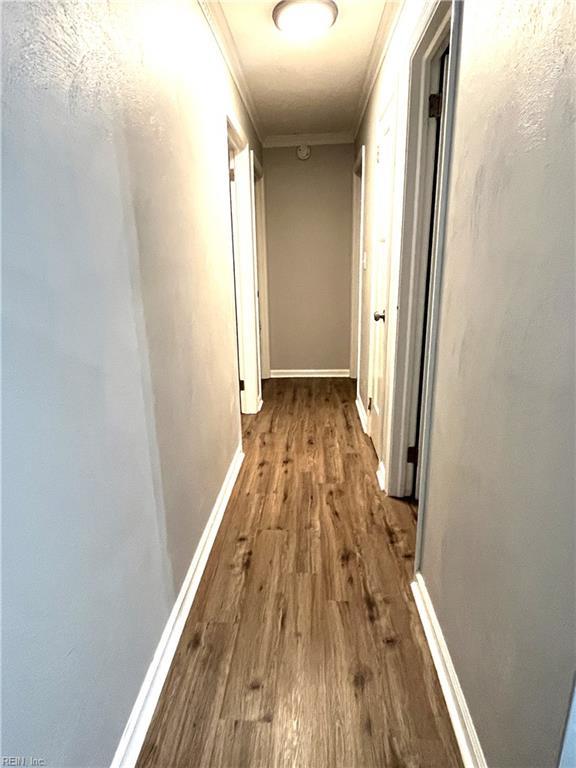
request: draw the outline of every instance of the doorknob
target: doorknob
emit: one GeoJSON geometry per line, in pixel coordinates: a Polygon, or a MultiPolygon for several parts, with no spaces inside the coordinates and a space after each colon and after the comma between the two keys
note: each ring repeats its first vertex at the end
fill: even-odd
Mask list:
{"type": "Polygon", "coordinates": [[[374,314],[374,320],[377,321],[381,320],[385,323],[386,316],[385,309],[381,312],[375,311],[374,314]]]}

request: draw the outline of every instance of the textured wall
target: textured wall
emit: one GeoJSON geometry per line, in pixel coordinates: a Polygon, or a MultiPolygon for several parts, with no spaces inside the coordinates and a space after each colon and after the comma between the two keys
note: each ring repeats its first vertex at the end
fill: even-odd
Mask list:
{"type": "MultiPolygon", "coordinates": [[[[556,764],[576,659],[574,527],[575,493],[575,199],[575,5],[570,2],[543,2],[465,3],[449,208],[432,431],[429,494],[425,509],[422,569],[488,761],[495,768],[546,768],[556,764]]],[[[390,295],[395,297],[400,256],[409,59],[432,5],[407,0],[398,19],[356,143],[368,144],[366,241],[369,261],[364,291],[364,327],[368,330],[374,236],[378,212],[375,172],[378,118],[392,98],[397,109],[396,166],[390,295]]],[[[367,395],[368,332],[361,353],[360,390],[364,401],[367,395]]],[[[389,332],[393,346],[396,307],[391,299],[389,332]]]]}
{"type": "MultiPolygon", "coordinates": [[[[425,507],[422,569],[489,765],[498,768],[546,768],[555,766],[576,662],[574,526],[575,494],[575,181],[575,5],[570,2],[534,2],[465,3],[442,296],[428,496],[425,507]]],[[[399,17],[358,138],[368,145],[366,242],[370,257],[378,210],[374,175],[378,117],[392,98],[398,109],[391,296],[395,296],[400,248],[409,59],[431,5],[406,1],[399,17]]],[[[364,293],[364,322],[369,325],[371,258],[364,293]]],[[[366,398],[368,347],[362,349],[361,392],[366,398]]],[[[395,302],[391,302],[390,336],[394,335],[395,302]]]]}
{"type": "Polygon", "coordinates": [[[311,157],[306,161],[297,160],[295,147],[264,150],[270,327],[271,369],[349,369],[350,332],[353,145],[313,146],[311,157]]]}
{"type": "Polygon", "coordinates": [[[572,2],[532,2],[473,4],[465,6],[434,405],[430,474],[422,567],[490,766],[555,766],[576,663],[575,590],[575,265],[575,95],[576,9],[572,2]]]}
{"type": "Polygon", "coordinates": [[[2,754],[36,756],[55,766],[108,766],[168,615],[239,440],[239,429],[227,164],[226,113],[234,112],[254,136],[197,5],[183,2],[63,3],[4,3],[2,7],[3,99],[2,194],[4,451],[3,522],[2,754]]]}

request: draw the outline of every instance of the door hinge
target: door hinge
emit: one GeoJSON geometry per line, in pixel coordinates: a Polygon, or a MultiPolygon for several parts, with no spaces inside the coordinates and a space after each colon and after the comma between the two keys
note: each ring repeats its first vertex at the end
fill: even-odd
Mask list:
{"type": "Polygon", "coordinates": [[[418,462],[418,455],[419,453],[418,446],[409,446],[407,450],[407,463],[416,465],[418,462]]]}
{"type": "Polygon", "coordinates": [[[235,172],[233,168],[230,168],[229,171],[229,178],[230,182],[236,181],[235,180],[235,172]]]}
{"type": "Polygon", "coordinates": [[[367,410],[370,411],[372,410],[372,397],[369,397],[368,400],[367,410]]]}
{"type": "Polygon", "coordinates": [[[244,380],[240,379],[239,383],[240,385],[240,391],[244,391],[245,389],[245,384],[244,380]]]}
{"type": "Polygon", "coordinates": [[[428,118],[440,118],[442,111],[442,104],[443,102],[442,93],[438,93],[434,94],[429,94],[428,118]]]}

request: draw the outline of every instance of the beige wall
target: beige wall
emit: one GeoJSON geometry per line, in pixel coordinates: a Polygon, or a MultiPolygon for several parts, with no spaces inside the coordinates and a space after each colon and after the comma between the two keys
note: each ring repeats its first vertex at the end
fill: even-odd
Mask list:
{"type": "Polygon", "coordinates": [[[227,159],[226,115],[233,114],[260,148],[197,3],[158,2],[87,3],[6,3],[2,4],[3,102],[2,195],[4,452],[3,519],[2,754],[36,755],[50,765],[77,768],[109,764],[238,443],[240,435],[227,159]]]}
{"type": "Polygon", "coordinates": [[[572,2],[520,2],[465,5],[438,351],[427,509],[422,569],[435,604],[490,765],[555,767],[576,664],[575,587],[575,285],[576,249],[574,223],[576,180],[575,144],[576,8],[572,2]]]}
{"type": "MultiPolygon", "coordinates": [[[[501,768],[552,768],[556,763],[576,659],[574,526],[575,492],[575,306],[574,5],[570,2],[519,2],[465,3],[441,307],[428,492],[425,507],[422,569],[489,765],[501,768]]],[[[368,143],[368,174],[373,177],[377,119],[388,99],[394,98],[398,107],[397,168],[391,296],[395,296],[399,249],[409,58],[422,27],[426,5],[406,1],[399,18],[357,143],[368,143]]],[[[368,181],[367,244],[371,242],[378,202],[368,181]]],[[[367,356],[363,353],[361,391],[365,392],[367,356]]],[[[363,296],[366,309],[370,285],[363,296]]]]}
{"type": "Polygon", "coordinates": [[[295,147],[264,149],[264,170],[265,174],[271,369],[348,369],[350,349],[350,288],[351,274],[353,145],[312,146],[312,156],[306,161],[297,160],[295,147]]]}

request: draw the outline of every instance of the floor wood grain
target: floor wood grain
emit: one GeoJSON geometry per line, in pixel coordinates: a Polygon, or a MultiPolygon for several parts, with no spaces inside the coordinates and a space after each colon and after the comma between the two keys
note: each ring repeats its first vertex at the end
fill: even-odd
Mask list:
{"type": "Polygon", "coordinates": [[[138,768],[245,768],[448,768],[462,764],[410,589],[415,543],[415,507],[382,495],[375,479],[376,459],[370,443],[362,431],[354,406],[355,393],[352,381],[343,379],[278,379],[265,382],[263,411],[243,420],[245,460],[232,495],[138,762],[138,768]]]}

